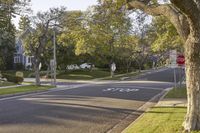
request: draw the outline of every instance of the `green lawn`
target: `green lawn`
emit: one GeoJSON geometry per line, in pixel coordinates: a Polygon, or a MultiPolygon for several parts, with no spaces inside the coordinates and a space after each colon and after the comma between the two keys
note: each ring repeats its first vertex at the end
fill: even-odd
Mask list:
{"type": "Polygon", "coordinates": [[[106,71],[98,70],[88,71],[90,70],[77,70],[73,71],[69,71],[58,74],[57,77],[59,79],[63,79],[78,80],[89,80],[93,79],[106,77],[110,75],[110,72],[106,71]]]}
{"type": "MultiPolygon", "coordinates": [[[[57,73],[57,78],[60,79],[78,80],[90,80],[99,78],[102,79],[100,78],[105,78],[105,80],[119,80],[124,77],[131,77],[135,76],[139,74],[138,72],[131,72],[127,74],[128,73],[122,74],[123,73],[118,73],[116,72],[114,77],[112,79],[110,76],[110,71],[108,70],[98,69],[96,69],[91,71],[89,70],[80,70],[64,71],[57,71],[58,75],[57,73]]],[[[24,77],[27,78],[31,78],[29,77],[33,78],[36,77],[33,75],[35,75],[33,71],[21,71],[24,73],[24,77]]],[[[16,71],[5,71],[7,72],[3,72],[5,73],[15,75],[16,71]]],[[[46,71],[41,71],[40,74],[42,76],[44,76],[46,73],[46,71]]]]}
{"type": "Polygon", "coordinates": [[[154,107],[145,113],[136,123],[131,125],[128,129],[126,129],[124,133],[181,133],[182,129],[182,122],[183,122],[186,111],[186,108],[184,107],[154,107]]]}
{"type": "MultiPolygon", "coordinates": [[[[123,133],[180,133],[183,131],[182,124],[184,120],[184,117],[186,113],[186,107],[153,107],[148,111],[143,114],[136,122],[131,124],[123,133]]],[[[173,89],[164,97],[167,98],[186,98],[186,89],[184,88],[176,88],[178,89],[173,89]]],[[[200,133],[200,132],[191,132],[194,133],[200,133]]]]}
{"type": "Polygon", "coordinates": [[[184,87],[180,88],[175,88],[170,91],[169,92],[165,97],[166,98],[186,98],[187,96],[186,88],[184,87]]]}
{"type": "Polygon", "coordinates": [[[29,92],[36,91],[47,90],[51,88],[53,88],[53,86],[39,86],[32,85],[28,86],[24,86],[12,88],[0,89],[0,95],[14,94],[18,93],[29,92]]]}
{"type": "Polygon", "coordinates": [[[17,84],[5,81],[0,81],[0,87],[10,86],[15,85],[17,84]]]}

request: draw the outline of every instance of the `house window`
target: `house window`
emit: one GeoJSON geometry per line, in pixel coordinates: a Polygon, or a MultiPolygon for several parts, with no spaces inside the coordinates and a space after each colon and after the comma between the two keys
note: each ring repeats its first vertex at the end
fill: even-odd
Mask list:
{"type": "Polygon", "coordinates": [[[15,56],[14,59],[14,63],[22,63],[20,61],[20,57],[19,56],[15,56]]]}

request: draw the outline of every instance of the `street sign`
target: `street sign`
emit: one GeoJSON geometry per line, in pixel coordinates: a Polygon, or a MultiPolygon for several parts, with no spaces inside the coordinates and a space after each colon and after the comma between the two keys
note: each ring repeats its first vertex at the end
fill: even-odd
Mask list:
{"type": "Polygon", "coordinates": [[[41,70],[42,64],[41,62],[39,65],[39,70],[41,70]]]}
{"type": "Polygon", "coordinates": [[[184,55],[181,54],[177,56],[177,58],[176,63],[177,61],[178,66],[184,66],[185,64],[185,59],[184,55]]]}
{"type": "Polygon", "coordinates": [[[113,63],[111,65],[111,70],[114,72],[116,69],[116,65],[117,64],[113,63]]]}

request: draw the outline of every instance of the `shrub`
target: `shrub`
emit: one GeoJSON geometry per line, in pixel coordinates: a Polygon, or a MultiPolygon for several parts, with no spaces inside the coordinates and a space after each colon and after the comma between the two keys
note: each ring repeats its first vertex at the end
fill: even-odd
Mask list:
{"type": "Polygon", "coordinates": [[[3,78],[4,76],[6,78],[8,82],[11,82],[19,84],[23,82],[24,78],[22,77],[12,75],[8,74],[3,74],[3,78]]]}
{"type": "Polygon", "coordinates": [[[15,65],[15,69],[18,70],[24,70],[25,67],[24,66],[22,63],[16,63],[15,65]]]}

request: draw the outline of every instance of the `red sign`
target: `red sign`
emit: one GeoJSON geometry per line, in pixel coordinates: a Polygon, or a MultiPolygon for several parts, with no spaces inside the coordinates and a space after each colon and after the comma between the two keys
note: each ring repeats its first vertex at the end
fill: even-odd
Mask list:
{"type": "Polygon", "coordinates": [[[178,54],[177,59],[176,61],[179,66],[181,66],[185,65],[185,59],[184,55],[179,55],[178,54]]]}

